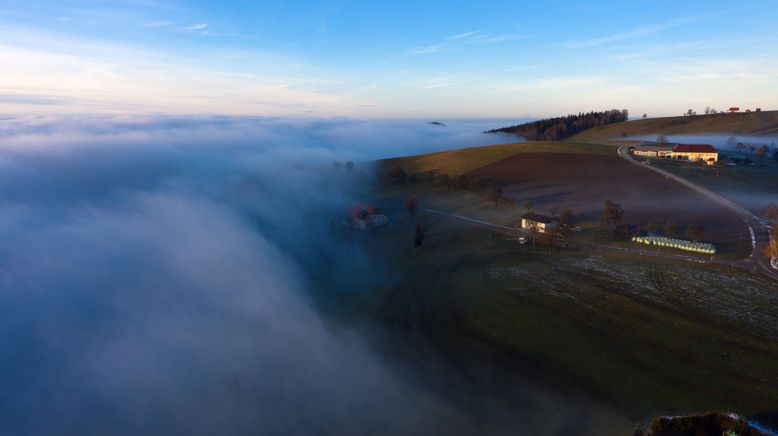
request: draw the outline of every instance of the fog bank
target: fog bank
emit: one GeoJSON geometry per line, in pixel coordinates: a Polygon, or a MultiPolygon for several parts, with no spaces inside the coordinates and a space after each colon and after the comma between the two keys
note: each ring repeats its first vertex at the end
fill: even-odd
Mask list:
{"type": "Polygon", "coordinates": [[[513,433],[504,423],[560,426],[585,425],[591,417],[560,399],[535,399],[558,416],[559,423],[544,422],[540,411],[499,409],[476,418],[436,394],[410,382],[375,352],[359,332],[327,322],[310,306],[311,271],[325,263],[330,277],[379,277],[384,268],[359,248],[336,242],[327,230],[331,217],[339,218],[345,206],[363,195],[361,178],[371,175],[367,159],[472,145],[475,138],[491,142],[481,121],[443,127],[403,123],[239,118],[14,118],[0,121],[0,341],[0,428],[11,434],[422,434],[446,432],[473,434],[485,429],[513,433]],[[331,161],[356,160],[355,173],[334,172],[331,161]]]}

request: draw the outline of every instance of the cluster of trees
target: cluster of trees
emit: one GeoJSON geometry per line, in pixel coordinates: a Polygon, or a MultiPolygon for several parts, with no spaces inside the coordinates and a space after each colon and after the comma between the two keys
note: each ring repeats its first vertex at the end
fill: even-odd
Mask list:
{"type": "MultiPolygon", "coordinates": [[[[709,106],[706,106],[704,113],[706,115],[723,114],[727,113],[724,111],[719,111],[716,109],[709,106]]],[[[685,112],[682,114],[685,116],[696,116],[698,112],[690,108],[685,112]]],[[[761,112],[761,108],[757,108],[756,107],[755,112],[761,112]]],[[[750,110],[745,111],[750,113],[750,110]]]]}
{"type": "MultiPolygon", "coordinates": [[[[664,223],[660,229],[658,224],[654,221],[648,222],[645,227],[645,231],[650,234],[655,234],[660,231],[661,231],[664,236],[672,238],[679,237],[679,227],[677,223],[670,221],[664,223]]],[[[699,242],[704,238],[705,232],[704,226],[699,223],[691,223],[686,228],[686,236],[695,242],[699,242]]]]}
{"type": "Polygon", "coordinates": [[[507,133],[516,134],[530,140],[560,140],[568,137],[587,129],[625,121],[629,118],[627,109],[619,110],[614,109],[609,111],[584,113],[540,120],[522,124],[490,130],[484,133],[507,133]]]}
{"type": "MultiPolygon", "coordinates": [[[[703,114],[708,115],[720,113],[724,113],[725,112],[720,112],[716,109],[709,106],[706,106],[706,107],[703,114]]],[[[696,116],[697,112],[691,108],[682,114],[685,116],[696,116]]]]}
{"type": "MultiPolygon", "coordinates": [[[[623,217],[623,210],[621,204],[606,199],[601,218],[603,222],[607,224],[613,229],[614,233],[618,233],[619,225],[623,217]]],[[[686,235],[695,242],[701,241],[704,236],[704,228],[702,224],[694,223],[686,226],[686,235]]],[[[678,226],[675,222],[669,221],[662,226],[662,233],[668,237],[677,237],[679,232],[678,226]]],[[[652,221],[646,225],[645,230],[649,233],[656,233],[659,229],[658,224],[652,221]]],[[[776,207],[776,219],[778,219],[778,207],[776,207]]]]}
{"type": "Polygon", "coordinates": [[[735,136],[730,136],[727,141],[728,146],[734,148],[737,152],[742,154],[747,150],[751,156],[755,154],[762,160],[769,153],[771,153],[774,159],[778,160],[778,147],[775,142],[769,144],[756,144],[744,143],[738,140],[735,136]]]}

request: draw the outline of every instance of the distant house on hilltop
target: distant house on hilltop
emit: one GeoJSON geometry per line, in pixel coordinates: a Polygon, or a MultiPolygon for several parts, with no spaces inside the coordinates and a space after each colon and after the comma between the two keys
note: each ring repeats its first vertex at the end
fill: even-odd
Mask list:
{"type": "Polygon", "coordinates": [[[529,212],[521,217],[521,228],[534,230],[540,233],[545,233],[555,227],[556,223],[554,218],[547,216],[538,214],[533,212],[529,212]]]}
{"type": "Polygon", "coordinates": [[[730,107],[728,111],[731,113],[735,113],[739,112],[740,108],[738,107],[730,107]]]}
{"type": "Polygon", "coordinates": [[[387,217],[379,210],[374,206],[363,203],[356,203],[350,209],[347,217],[349,225],[360,230],[365,230],[388,225],[389,221],[387,217]]]}

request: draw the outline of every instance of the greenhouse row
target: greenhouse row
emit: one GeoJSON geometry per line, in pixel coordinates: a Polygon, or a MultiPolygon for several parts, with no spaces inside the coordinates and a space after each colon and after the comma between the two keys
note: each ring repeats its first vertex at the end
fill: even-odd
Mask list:
{"type": "Polygon", "coordinates": [[[716,254],[716,247],[712,244],[695,242],[679,239],[656,236],[639,236],[631,238],[633,240],[631,241],[649,245],[654,245],[673,248],[707,254],[716,254]]]}

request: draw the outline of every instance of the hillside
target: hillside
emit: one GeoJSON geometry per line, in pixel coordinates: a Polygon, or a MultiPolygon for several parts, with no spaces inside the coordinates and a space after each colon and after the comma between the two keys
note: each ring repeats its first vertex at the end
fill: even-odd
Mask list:
{"type": "Polygon", "coordinates": [[[613,109],[608,111],[573,114],[565,116],[538,120],[530,122],[486,131],[485,133],[502,133],[515,134],[528,140],[538,140],[555,141],[562,140],[591,128],[625,121],[629,118],[627,109],[619,110],[613,109]]]}
{"type": "Polygon", "coordinates": [[[620,138],[625,133],[630,136],[661,134],[693,134],[714,133],[748,135],[778,135],[778,111],[767,111],[763,112],[703,115],[655,118],[627,121],[589,129],[569,138],[576,141],[584,141],[608,138],[620,138]]]}
{"type": "Polygon", "coordinates": [[[451,176],[455,176],[465,174],[484,166],[520,153],[564,153],[606,155],[614,155],[616,151],[616,145],[580,144],[569,142],[521,142],[479,147],[473,147],[456,150],[382,160],[380,164],[387,168],[393,166],[402,166],[409,174],[426,173],[445,173],[451,176]]]}

